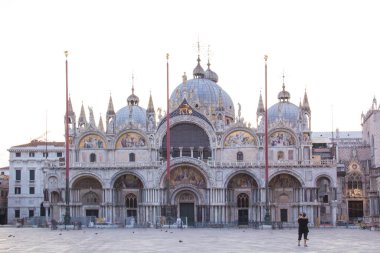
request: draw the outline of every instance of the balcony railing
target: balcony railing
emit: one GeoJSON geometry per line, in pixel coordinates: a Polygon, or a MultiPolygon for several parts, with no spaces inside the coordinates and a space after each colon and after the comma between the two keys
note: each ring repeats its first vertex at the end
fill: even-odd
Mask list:
{"type": "MultiPolygon", "coordinates": [[[[138,168],[147,167],[158,167],[162,165],[165,161],[153,161],[151,162],[71,162],[70,165],[71,168],[115,168],[122,167],[133,168],[140,167],[138,168]]],[[[283,161],[269,161],[269,166],[272,167],[332,167],[336,165],[334,160],[328,159],[330,160],[322,160],[316,161],[312,160],[294,161],[285,160],[283,161]]],[[[265,161],[244,162],[240,162],[236,161],[232,162],[222,162],[211,160],[201,160],[211,167],[238,168],[246,168],[265,167],[265,161]]],[[[375,173],[374,175],[380,174],[380,169],[371,170],[371,174],[375,173]]]]}
{"type": "MultiPolygon", "coordinates": [[[[325,160],[315,161],[311,160],[297,161],[287,161],[283,160],[285,161],[269,161],[269,166],[272,167],[306,167],[304,166],[311,167],[330,167],[334,165],[336,165],[335,164],[334,160],[325,160]]],[[[222,162],[212,161],[212,160],[207,162],[210,167],[261,167],[265,166],[265,162],[263,161],[247,162],[222,162]]]]}

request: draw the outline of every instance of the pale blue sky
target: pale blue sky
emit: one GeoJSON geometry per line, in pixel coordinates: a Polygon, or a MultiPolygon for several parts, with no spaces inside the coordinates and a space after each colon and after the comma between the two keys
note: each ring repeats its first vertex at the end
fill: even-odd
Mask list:
{"type": "Polygon", "coordinates": [[[378,1],[305,1],[256,1],[248,0],[220,1],[203,0],[127,1],[99,0],[83,1],[1,0],[0,5],[0,82],[2,89],[0,96],[1,119],[0,167],[8,165],[8,147],[25,143],[44,134],[47,114],[48,141],[64,141],[65,83],[64,50],[69,50],[69,88],[74,109],[79,116],[82,100],[86,108],[92,106],[97,122],[100,114],[105,115],[110,92],[117,110],[126,105],[126,98],[131,94],[131,74],[135,74],[135,93],[140,97],[140,106],[146,108],[151,90],[155,107],[165,107],[166,64],[165,53],[170,53],[170,83],[172,91],[180,82],[184,71],[191,77],[197,58],[196,41],[200,40],[202,65],[207,68],[207,45],[211,47],[211,67],[219,76],[219,84],[231,97],[235,104],[240,103],[242,107],[242,115],[248,123],[256,124],[256,111],[260,90],[264,90],[264,54],[268,54],[268,105],[276,103],[284,71],[286,88],[291,93],[291,102],[297,105],[307,89],[312,115],[312,131],[329,131],[338,127],[341,131],[361,130],[360,117],[370,106],[374,96],[380,96],[380,39],[378,26],[380,19],[378,1]]]}

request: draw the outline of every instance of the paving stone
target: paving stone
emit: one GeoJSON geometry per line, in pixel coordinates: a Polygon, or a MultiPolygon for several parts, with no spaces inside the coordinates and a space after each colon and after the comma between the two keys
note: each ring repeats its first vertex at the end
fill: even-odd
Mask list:
{"type": "Polygon", "coordinates": [[[228,229],[123,229],[94,229],[86,228],[82,230],[52,230],[44,228],[28,228],[0,227],[0,252],[104,252],[137,252],[142,253],[155,252],[223,253],[242,252],[312,252],[380,252],[380,231],[338,228],[322,229],[310,229],[308,247],[297,246],[297,229],[269,230],[241,229],[234,228],[228,229]]]}

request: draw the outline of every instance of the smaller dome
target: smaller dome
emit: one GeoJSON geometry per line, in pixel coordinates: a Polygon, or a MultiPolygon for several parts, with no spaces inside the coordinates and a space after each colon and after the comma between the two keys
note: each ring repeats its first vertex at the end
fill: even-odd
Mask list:
{"type": "Polygon", "coordinates": [[[127,99],[128,105],[138,105],[139,103],[139,99],[135,94],[131,94],[127,99]]]}
{"type": "Polygon", "coordinates": [[[134,85],[132,85],[132,93],[127,99],[128,106],[129,105],[137,105],[139,104],[139,100],[138,95],[137,97],[134,93],[134,85]]]}
{"type": "Polygon", "coordinates": [[[204,77],[205,78],[215,82],[216,84],[218,81],[218,76],[215,72],[210,69],[210,64],[209,61],[207,65],[208,65],[207,71],[206,69],[204,77]]]}
{"type": "Polygon", "coordinates": [[[198,60],[197,58],[198,63],[196,67],[194,68],[193,73],[194,78],[204,78],[205,72],[201,65],[200,64],[200,59],[198,54],[198,60]]]}
{"type": "Polygon", "coordinates": [[[117,129],[121,129],[125,127],[128,123],[132,122],[137,123],[143,126],[145,126],[146,122],[146,110],[143,108],[137,105],[129,105],[122,108],[118,111],[116,113],[116,127],[117,129]]]}
{"type": "Polygon", "coordinates": [[[290,98],[290,93],[287,91],[283,90],[281,91],[280,91],[278,95],[278,99],[284,101],[288,101],[290,98]]]}

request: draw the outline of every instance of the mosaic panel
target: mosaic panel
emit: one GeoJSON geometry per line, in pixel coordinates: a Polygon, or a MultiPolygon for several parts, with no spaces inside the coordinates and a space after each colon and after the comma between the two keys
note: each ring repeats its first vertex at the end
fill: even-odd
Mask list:
{"type": "Polygon", "coordinates": [[[247,132],[243,131],[234,131],[227,136],[224,142],[224,146],[226,147],[241,146],[252,145],[256,145],[256,142],[255,137],[252,136],[252,135],[247,132]]]}

